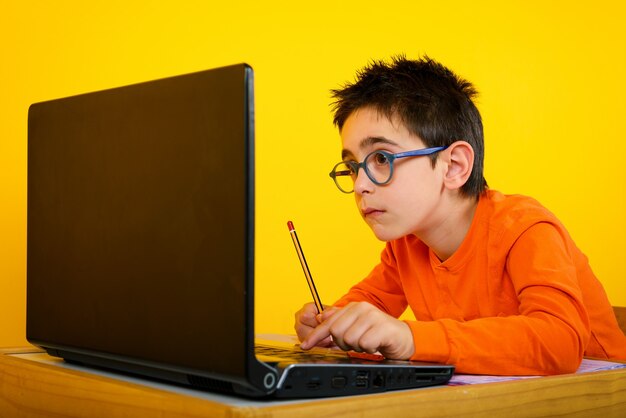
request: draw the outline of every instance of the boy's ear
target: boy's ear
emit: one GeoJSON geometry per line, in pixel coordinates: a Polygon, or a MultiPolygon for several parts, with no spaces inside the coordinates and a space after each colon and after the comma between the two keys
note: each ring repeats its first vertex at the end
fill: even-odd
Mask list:
{"type": "Polygon", "coordinates": [[[474,158],[474,153],[473,149],[469,143],[465,141],[456,141],[445,150],[443,161],[446,165],[444,176],[444,181],[445,187],[451,190],[456,190],[461,188],[467,181],[472,173],[474,158]]]}

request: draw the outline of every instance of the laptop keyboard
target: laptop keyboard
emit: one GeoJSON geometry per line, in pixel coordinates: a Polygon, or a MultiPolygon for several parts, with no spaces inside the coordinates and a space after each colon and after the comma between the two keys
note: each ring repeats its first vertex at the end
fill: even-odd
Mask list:
{"type": "Polygon", "coordinates": [[[293,361],[302,362],[307,362],[318,361],[330,358],[339,358],[346,359],[347,355],[343,352],[334,350],[324,350],[323,353],[311,351],[306,351],[299,349],[296,345],[292,348],[288,348],[272,346],[268,346],[260,344],[256,344],[255,349],[256,354],[260,356],[264,356],[293,361]]]}

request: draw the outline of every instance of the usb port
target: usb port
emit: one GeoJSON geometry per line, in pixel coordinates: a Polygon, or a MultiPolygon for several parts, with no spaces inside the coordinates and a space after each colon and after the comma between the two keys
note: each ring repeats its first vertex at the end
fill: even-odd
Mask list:
{"type": "Polygon", "coordinates": [[[357,372],[355,380],[355,386],[358,388],[367,388],[369,385],[369,372],[365,371],[361,372],[357,372]]]}
{"type": "Polygon", "coordinates": [[[331,380],[331,387],[334,388],[343,388],[346,386],[347,382],[347,378],[344,376],[333,376],[331,380]]]}

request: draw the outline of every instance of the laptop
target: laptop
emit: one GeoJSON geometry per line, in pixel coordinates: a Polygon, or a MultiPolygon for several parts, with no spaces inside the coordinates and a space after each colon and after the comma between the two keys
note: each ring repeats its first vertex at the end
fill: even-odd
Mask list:
{"type": "Polygon", "coordinates": [[[266,340],[255,353],[254,314],[254,283],[255,177],[253,71],[249,65],[241,64],[32,104],[28,116],[27,339],[53,356],[92,367],[101,367],[191,386],[250,397],[304,398],[369,393],[441,384],[449,380],[455,367],[449,365],[355,359],[338,350],[316,349],[303,354],[291,341],[276,345],[266,340]],[[287,358],[279,350],[291,352],[287,358]]]}

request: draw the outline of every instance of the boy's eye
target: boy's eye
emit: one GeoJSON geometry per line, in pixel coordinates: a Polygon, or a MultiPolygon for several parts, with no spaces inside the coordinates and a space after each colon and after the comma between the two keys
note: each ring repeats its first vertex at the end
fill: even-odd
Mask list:
{"type": "Polygon", "coordinates": [[[375,152],[374,154],[373,152],[371,160],[378,165],[385,165],[389,164],[389,160],[387,156],[384,153],[380,152],[375,152]]]}
{"type": "Polygon", "coordinates": [[[345,168],[344,175],[349,175],[351,176],[355,174],[355,170],[354,167],[356,163],[351,161],[345,164],[345,168]]]}
{"type": "Polygon", "coordinates": [[[335,169],[335,176],[354,176],[356,172],[355,168],[359,164],[354,161],[345,161],[342,163],[337,165],[335,169]]]}

